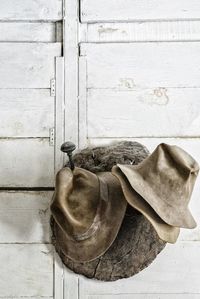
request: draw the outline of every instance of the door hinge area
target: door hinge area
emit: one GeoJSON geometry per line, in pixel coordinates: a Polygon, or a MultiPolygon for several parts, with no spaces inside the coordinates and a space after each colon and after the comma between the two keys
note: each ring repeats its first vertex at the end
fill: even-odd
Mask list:
{"type": "Polygon", "coordinates": [[[50,146],[54,146],[55,142],[55,128],[53,127],[54,128],[50,128],[49,131],[49,144],[50,146]]]}
{"type": "Polygon", "coordinates": [[[51,78],[50,85],[50,93],[52,97],[55,97],[56,91],[56,81],[54,77],[52,80],[51,78]]]}

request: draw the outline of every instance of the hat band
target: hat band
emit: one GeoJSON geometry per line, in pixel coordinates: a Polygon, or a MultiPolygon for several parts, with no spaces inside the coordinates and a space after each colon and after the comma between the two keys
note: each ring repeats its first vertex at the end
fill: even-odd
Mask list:
{"type": "Polygon", "coordinates": [[[96,213],[94,220],[92,224],[87,231],[82,234],[74,235],[73,234],[73,238],[77,241],[82,241],[87,239],[94,235],[99,228],[102,222],[101,219],[101,215],[102,205],[103,201],[107,202],[108,198],[108,188],[106,182],[101,179],[101,181],[98,177],[99,183],[99,204],[97,208],[96,213]]]}

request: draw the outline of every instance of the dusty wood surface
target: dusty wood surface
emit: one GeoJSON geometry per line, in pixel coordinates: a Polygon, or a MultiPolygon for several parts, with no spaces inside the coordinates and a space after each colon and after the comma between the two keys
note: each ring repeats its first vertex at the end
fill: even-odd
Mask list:
{"type": "Polygon", "coordinates": [[[172,20],[176,19],[180,20],[189,19],[194,19],[199,17],[199,0],[193,0],[191,1],[187,0],[180,0],[172,1],[162,0],[158,2],[151,0],[137,0],[133,2],[132,0],[117,0],[119,1],[111,0],[110,1],[104,0],[100,1],[88,0],[81,0],[81,9],[80,16],[82,22],[98,22],[105,21],[126,22],[146,20],[163,20],[172,20]]]}
{"type": "MultiPolygon", "coordinates": [[[[87,277],[107,281],[113,281],[122,278],[129,277],[139,272],[148,266],[156,257],[159,252],[165,247],[165,243],[160,240],[154,230],[150,223],[146,220],[144,216],[129,206],[128,207],[121,228],[116,239],[113,244],[103,256],[93,261],[84,263],[77,263],[72,261],[63,254],[61,248],[57,245],[54,233],[52,239],[57,251],[65,265],[76,273],[82,274],[87,277]]],[[[137,164],[143,160],[148,154],[148,150],[138,143],[128,142],[121,142],[115,145],[104,147],[99,147],[84,150],[74,156],[75,165],[81,167],[88,169],[94,172],[103,171],[110,171],[112,167],[115,163],[122,163],[126,164],[130,163],[137,164]]],[[[54,222],[51,218],[52,231],[54,222]]]]}

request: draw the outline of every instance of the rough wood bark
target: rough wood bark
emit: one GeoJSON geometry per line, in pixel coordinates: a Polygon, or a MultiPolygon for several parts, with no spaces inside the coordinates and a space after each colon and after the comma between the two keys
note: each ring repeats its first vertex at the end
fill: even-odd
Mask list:
{"type": "MultiPolygon", "coordinates": [[[[74,262],[65,256],[62,252],[57,243],[53,233],[52,240],[54,245],[64,264],[70,269],[76,273],[82,274],[87,277],[105,281],[112,281],[123,278],[129,277],[139,272],[148,266],[156,257],[159,252],[165,247],[165,243],[159,239],[151,224],[147,221],[145,217],[130,206],[128,206],[121,228],[115,241],[106,253],[102,256],[91,262],[81,263],[74,262]]],[[[75,165],[89,170],[93,172],[102,171],[110,171],[113,165],[117,163],[130,164],[130,163],[137,164],[141,162],[148,154],[148,150],[140,144],[135,142],[121,142],[110,146],[104,147],[87,148],[78,153],[74,156],[75,165]]],[[[52,233],[53,231],[54,223],[53,219],[51,220],[52,233]]]]}

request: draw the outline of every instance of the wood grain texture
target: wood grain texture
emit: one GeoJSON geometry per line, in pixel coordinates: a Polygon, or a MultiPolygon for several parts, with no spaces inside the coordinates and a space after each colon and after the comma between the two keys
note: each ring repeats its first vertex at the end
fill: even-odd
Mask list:
{"type": "Polygon", "coordinates": [[[182,42],[142,43],[127,43],[91,44],[89,43],[81,45],[81,55],[86,56],[87,60],[88,77],[87,88],[106,88],[110,89],[114,88],[119,90],[132,90],[136,88],[177,87],[199,87],[200,67],[199,69],[200,59],[199,53],[200,49],[200,42],[190,42],[186,43],[182,42]]]}
{"type": "Polygon", "coordinates": [[[54,185],[54,148],[49,145],[49,139],[45,138],[46,139],[0,139],[0,155],[1,159],[0,178],[0,187],[49,187],[54,185]]]}
{"type": "MultiPolygon", "coordinates": [[[[64,296],[64,270],[62,262],[59,257],[54,250],[54,299],[65,299],[64,296]]],[[[71,288],[70,284],[69,286],[67,284],[67,289],[70,286],[71,288]]]]}
{"type": "Polygon", "coordinates": [[[55,112],[55,173],[64,166],[64,159],[63,154],[60,150],[61,145],[64,143],[64,127],[65,125],[64,120],[65,108],[64,87],[64,57],[57,57],[56,60],[56,83],[55,112]]]}
{"type": "Polygon", "coordinates": [[[82,42],[102,42],[106,43],[111,42],[132,42],[155,41],[200,41],[200,22],[197,20],[189,20],[185,21],[183,20],[181,21],[152,21],[125,23],[112,23],[114,22],[107,23],[103,23],[81,24],[80,29],[81,36],[80,38],[82,42]]]}
{"type": "Polygon", "coordinates": [[[54,97],[50,97],[50,91],[47,89],[0,89],[0,101],[1,105],[0,114],[0,137],[49,137],[49,129],[54,126],[54,97]]]}
{"type": "Polygon", "coordinates": [[[119,1],[111,0],[110,1],[104,0],[99,1],[89,0],[81,0],[81,21],[84,22],[114,21],[123,21],[127,22],[132,21],[141,20],[182,19],[195,19],[199,18],[200,5],[198,0],[178,0],[174,1],[160,0],[159,2],[151,0],[117,0],[119,1]]]}
{"type": "Polygon", "coordinates": [[[1,266],[0,277],[0,293],[1,297],[21,298],[21,296],[32,297],[53,296],[53,264],[52,247],[51,245],[21,244],[0,244],[0,262],[1,266]]]}
{"type": "Polygon", "coordinates": [[[199,294],[159,294],[126,294],[123,293],[119,294],[115,294],[114,297],[110,294],[106,295],[89,295],[85,297],[82,298],[86,299],[126,299],[166,299],[188,299],[199,299],[199,294]]]}
{"type": "MultiPolygon", "coordinates": [[[[48,22],[47,23],[41,22],[21,22],[23,23],[15,22],[0,22],[0,41],[3,42],[56,42],[56,23],[52,23],[48,22]]],[[[1,1],[0,4],[1,6],[1,1]]]]}
{"type": "Polygon", "coordinates": [[[79,1],[71,1],[63,0],[65,9],[64,32],[64,56],[66,57],[65,62],[65,97],[65,104],[67,108],[65,111],[65,139],[74,143],[78,146],[79,139],[78,136],[78,113],[79,115],[78,106],[78,87],[79,83],[78,72],[78,58],[79,52],[78,21],[78,17],[79,1]]]}
{"type": "Polygon", "coordinates": [[[42,191],[35,191],[30,192],[26,191],[0,191],[0,243],[46,243],[50,242],[49,215],[49,206],[52,196],[52,192],[42,191]]]}
{"type": "Polygon", "coordinates": [[[112,294],[113,298],[118,294],[140,294],[148,294],[149,296],[153,294],[174,294],[194,294],[200,296],[200,287],[199,283],[200,267],[200,260],[199,258],[200,242],[179,242],[174,245],[168,245],[158,256],[154,262],[147,268],[135,276],[125,280],[121,280],[116,283],[110,282],[105,283],[101,282],[96,282],[92,280],[88,280],[81,277],[79,283],[79,290],[80,298],[87,298],[87,296],[91,294],[96,295],[112,294]]]}
{"type": "MultiPolygon", "coordinates": [[[[199,137],[200,133],[199,129],[200,125],[200,88],[167,88],[163,87],[147,88],[134,88],[129,91],[123,91],[112,89],[89,89],[87,93],[87,133],[89,138],[92,137],[106,138],[113,137],[154,137],[158,136],[167,137],[185,137],[192,136],[199,137]]],[[[127,84],[132,82],[127,80],[127,84]]]]}
{"type": "Polygon", "coordinates": [[[24,0],[1,0],[0,3],[0,20],[6,21],[27,20],[58,20],[62,19],[62,0],[28,0],[30,1],[24,0]]]}
{"type": "MultiPolygon", "coordinates": [[[[38,297],[33,296],[35,297],[19,296],[21,297],[12,297],[12,299],[19,299],[17,298],[24,299],[42,299],[40,298],[45,299],[54,299],[54,297],[50,296],[41,296],[43,297],[39,296],[40,297],[36,296],[38,297]]],[[[10,299],[10,297],[1,297],[1,299],[10,299]]]]}
{"type": "Polygon", "coordinates": [[[0,88],[50,88],[50,81],[55,75],[55,63],[54,58],[61,55],[61,43],[15,43],[14,47],[12,43],[2,43],[0,46],[0,79],[0,88]]]}
{"type": "MultiPolygon", "coordinates": [[[[69,270],[66,268],[65,267],[64,274],[64,298],[62,299],[69,299],[67,298],[74,299],[82,299],[82,297],[80,297],[79,290],[79,277],[78,275],[74,275],[74,273],[69,270]]],[[[58,299],[60,299],[59,297],[58,299]]]]}

